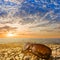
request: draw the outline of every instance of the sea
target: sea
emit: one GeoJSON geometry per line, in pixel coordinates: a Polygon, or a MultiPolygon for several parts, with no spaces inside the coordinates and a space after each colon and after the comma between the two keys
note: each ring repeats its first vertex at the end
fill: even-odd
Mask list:
{"type": "Polygon", "coordinates": [[[0,38],[0,44],[7,43],[13,43],[20,42],[18,43],[24,42],[22,43],[30,42],[34,43],[47,44],[60,44],[60,38],[0,38]]]}

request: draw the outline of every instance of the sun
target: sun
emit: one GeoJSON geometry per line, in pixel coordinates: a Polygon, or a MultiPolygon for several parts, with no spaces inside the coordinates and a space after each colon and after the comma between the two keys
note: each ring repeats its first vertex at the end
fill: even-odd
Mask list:
{"type": "Polygon", "coordinates": [[[9,36],[14,36],[14,34],[10,33],[6,34],[9,36]]]}
{"type": "Polygon", "coordinates": [[[14,37],[16,35],[14,33],[10,32],[8,32],[7,35],[7,37],[14,37]]]}

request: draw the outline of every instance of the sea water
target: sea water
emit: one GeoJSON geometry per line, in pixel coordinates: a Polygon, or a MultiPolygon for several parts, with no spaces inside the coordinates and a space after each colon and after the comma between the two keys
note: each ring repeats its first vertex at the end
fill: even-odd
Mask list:
{"type": "Polygon", "coordinates": [[[20,42],[30,42],[35,43],[48,44],[60,44],[60,38],[0,38],[0,43],[7,43],[20,42]]]}

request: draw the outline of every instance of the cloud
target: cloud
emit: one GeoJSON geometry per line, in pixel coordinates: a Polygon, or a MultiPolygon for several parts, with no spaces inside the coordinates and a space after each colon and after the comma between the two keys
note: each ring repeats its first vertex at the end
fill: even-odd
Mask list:
{"type": "Polygon", "coordinates": [[[48,2],[50,3],[47,2],[45,5],[45,2],[40,3],[42,2],[39,0],[40,1],[30,0],[10,0],[12,1],[7,2],[9,1],[5,2],[3,3],[5,4],[0,5],[0,30],[12,30],[10,29],[15,30],[17,29],[17,31],[23,31],[27,32],[28,31],[29,32],[30,30],[30,34],[32,31],[32,33],[36,31],[40,31],[38,32],[43,31],[51,32],[54,31],[59,31],[59,28],[57,27],[60,27],[60,6],[59,8],[60,4],[56,3],[58,2],[52,3],[48,2]]]}
{"type": "Polygon", "coordinates": [[[18,28],[16,27],[7,26],[3,26],[1,27],[0,28],[0,33],[4,33],[5,31],[5,33],[10,31],[14,31],[18,28]]]}

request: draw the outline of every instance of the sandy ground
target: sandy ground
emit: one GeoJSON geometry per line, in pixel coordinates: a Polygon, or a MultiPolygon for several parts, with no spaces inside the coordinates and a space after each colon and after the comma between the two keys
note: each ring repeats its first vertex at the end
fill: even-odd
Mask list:
{"type": "MultiPolygon", "coordinates": [[[[0,44],[0,60],[38,60],[37,57],[31,53],[22,53],[22,49],[24,47],[25,43],[7,43],[7,44],[0,44]]],[[[49,46],[53,50],[55,49],[55,47],[60,47],[60,45],[51,45],[50,43],[49,45],[46,46],[49,46]]],[[[56,55],[56,52],[53,52],[53,54],[51,54],[55,56],[56,55]],[[55,54],[55,55],[54,54],[55,54]]],[[[41,57],[40,60],[41,60],[41,57]]],[[[59,52],[58,52],[59,53],[59,52]]]]}

